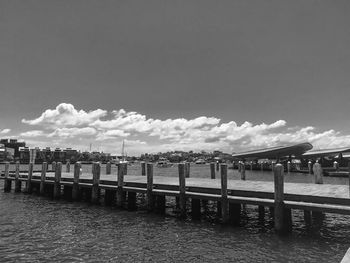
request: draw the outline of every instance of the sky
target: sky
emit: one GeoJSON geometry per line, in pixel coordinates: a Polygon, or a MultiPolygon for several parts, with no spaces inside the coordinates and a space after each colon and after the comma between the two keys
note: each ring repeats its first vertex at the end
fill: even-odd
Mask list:
{"type": "Polygon", "coordinates": [[[346,0],[329,1],[323,0],[248,0],[176,0],[94,0],[0,0],[0,138],[16,138],[26,141],[29,146],[90,149],[114,153],[120,153],[123,139],[129,154],[177,150],[237,152],[279,145],[309,141],[316,148],[350,146],[350,120],[348,116],[350,109],[350,2],[346,0]]]}

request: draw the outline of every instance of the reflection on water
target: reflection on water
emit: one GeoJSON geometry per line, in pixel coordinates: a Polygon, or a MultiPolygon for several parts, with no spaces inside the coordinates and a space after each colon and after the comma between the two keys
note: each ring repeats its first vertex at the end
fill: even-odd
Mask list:
{"type": "MultiPolygon", "coordinates": [[[[240,227],[223,226],[205,218],[200,222],[194,222],[189,219],[183,221],[171,216],[163,216],[150,214],[142,210],[131,212],[103,206],[93,206],[86,203],[71,203],[64,201],[54,201],[47,198],[32,195],[5,193],[0,190],[0,261],[9,262],[13,261],[36,262],[60,261],[69,262],[73,261],[80,262],[180,262],[318,262],[339,262],[350,244],[350,217],[327,214],[321,229],[305,229],[302,211],[293,211],[293,232],[290,236],[282,238],[275,234],[272,227],[272,222],[267,212],[264,223],[259,222],[257,208],[253,206],[246,206],[240,227]]],[[[257,172],[251,174],[247,173],[247,180],[257,179],[264,180],[272,179],[272,172],[261,173],[257,172]]],[[[191,176],[210,177],[209,167],[200,168],[192,166],[191,176]]],[[[155,169],[155,173],[176,176],[177,166],[170,169],[155,169]]],[[[294,181],[312,180],[312,176],[302,174],[285,178],[294,181]]],[[[332,183],[345,184],[346,179],[332,178],[332,183]]],[[[129,173],[138,173],[138,167],[129,166],[129,173]]],[[[238,178],[238,172],[230,170],[230,178],[238,178]]],[[[0,182],[1,190],[4,182],[0,182]]]]}

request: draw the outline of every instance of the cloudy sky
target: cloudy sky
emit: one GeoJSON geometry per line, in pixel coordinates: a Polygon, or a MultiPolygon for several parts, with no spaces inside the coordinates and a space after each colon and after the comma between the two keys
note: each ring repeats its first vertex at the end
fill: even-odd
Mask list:
{"type": "Polygon", "coordinates": [[[29,146],[73,147],[83,150],[89,149],[90,142],[93,149],[119,153],[124,139],[129,154],[175,150],[218,150],[234,152],[289,143],[309,141],[318,149],[350,145],[350,27],[350,2],[346,0],[329,1],[239,0],[136,0],[132,1],[118,0],[0,0],[0,137],[24,139],[29,146]]]}

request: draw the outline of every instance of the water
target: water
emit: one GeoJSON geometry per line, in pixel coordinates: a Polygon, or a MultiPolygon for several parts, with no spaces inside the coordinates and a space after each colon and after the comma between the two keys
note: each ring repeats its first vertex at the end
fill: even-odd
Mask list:
{"type": "MultiPolygon", "coordinates": [[[[286,237],[279,237],[274,233],[271,219],[267,212],[264,223],[259,222],[256,207],[247,205],[242,217],[242,225],[238,227],[224,226],[206,217],[200,222],[195,222],[190,219],[180,220],[173,216],[164,216],[147,213],[143,208],[135,213],[104,206],[95,206],[85,203],[72,203],[64,201],[54,201],[49,198],[23,194],[5,193],[0,190],[0,261],[7,262],[136,262],[339,262],[350,245],[350,217],[337,215],[327,214],[325,220],[320,228],[307,229],[303,221],[303,212],[293,210],[293,233],[286,237]]],[[[209,166],[192,166],[191,167],[191,177],[209,177],[209,166]]],[[[259,173],[247,171],[247,179],[272,180],[272,172],[259,173]]],[[[298,182],[313,181],[311,176],[303,174],[286,175],[286,181],[294,181],[298,182]]],[[[155,169],[155,174],[176,176],[177,166],[167,169],[155,169]]],[[[345,178],[325,178],[325,183],[342,184],[348,183],[345,178]]],[[[128,166],[129,174],[139,174],[139,166],[128,166]]],[[[229,178],[238,178],[238,172],[229,170],[229,178]]],[[[171,200],[167,202],[168,210],[172,211],[171,200]]],[[[84,166],[86,172],[91,166],[84,166]]],[[[1,180],[0,189],[4,188],[1,180]]]]}

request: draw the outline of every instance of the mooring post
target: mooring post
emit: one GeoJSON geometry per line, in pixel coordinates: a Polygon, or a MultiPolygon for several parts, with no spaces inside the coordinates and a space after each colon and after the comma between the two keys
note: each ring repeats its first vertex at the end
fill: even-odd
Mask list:
{"type": "Polygon", "coordinates": [[[152,191],[153,191],[153,164],[151,163],[147,163],[147,190],[146,195],[147,205],[148,211],[152,211],[154,208],[154,199],[152,191]]]}
{"type": "Polygon", "coordinates": [[[70,173],[70,161],[67,161],[66,164],[66,172],[69,173],[70,173]]]}
{"type": "Polygon", "coordinates": [[[109,175],[111,174],[111,162],[107,162],[106,167],[106,174],[109,175]]]}
{"type": "Polygon", "coordinates": [[[26,192],[30,194],[32,193],[32,184],[33,168],[34,164],[33,163],[29,163],[28,170],[28,175],[26,187],[26,192]]]}
{"type": "Polygon", "coordinates": [[[93,162],[92,173],[93,177],[92,178],[92,182],[91,199],[91,203],[94,204],[99,204],[99,188],[100,174],[101,166],[99,162],[95,162],[94,164],[93,162]]]}
{"type": "Polygon", "coordinates": [[[287,173],[289,174],[291,171],[291,163],[289,160],[287,163],[287,173]]]}
{"type": "Polygon", "coordinates": [[[185,162],[185,178],[189,178],[190,176],[190,163],[189,162],[185,162]]]}
{"type": "Polygon", "coordinates": [[[308,170],[309,174],[312,174],[312,164],[311,159],[308,163],[308,170]]]}
{"type": "Polygon", "coordinates": [[[313,171],[315,179],[315,184],[323,184],[323,171],[321,166],[322,165],[316,162],[313,166],[313,171]]]}
{"type": "Polygon", "coordinates": [[[80,162],[76,162],[74,165],[74,176],[73,180],[72,195],[72,200],[74,201],[78,200],[80,195],[79,190],[79,181],[81,169],[81,164],[80,162]]]}
{"type": "Polygon", "coordinates": [[[218,160],[216,163],[216,171],[219,171],[219,165],[220,165],[218,160]]]}
{"type": "Polygon", "coordinates": [[[333,166],[336,172],[340,171],[339,170],[339,163],[336,161],[334,161],[333,166]]]}
{"type": "Polygon", "coordinates": [[[117,190],[117,206],[121,208],[123,207],[125,197],[123,189],[124,183],[125,168],[126,164],[124,163],[120,164],[119,163],[118,169],[118,173],[117,190]]]}
{"type": "Polygon", "coordinates": [[[56,170],[56,163],[54,160],[52,163],[52,171],[55,172],[56,170]]]}
{"type": "Polygon", "coordinates": [[[45,184],[46,176],[47,168],[47,164],[48,163],[44,162],[42,164],[41,176],[40,185],[40,189],[39,191],[40,195],[44,195],[45,191],[45,184]]]}
{"type": "Polygon", "coordinates": [[[141,174],[142,176],[146,176],[146,163],[145,162],[141,162],[141,174]]]}
{"type": "Polygon", "coordinates": [[[5,177],[4,184],[4,192],[10,192],[11,190],[11,184],[12,184],[10,179],[9,178],[9,164],[10,166],[9,162],[6,162],[5,165],[5,169],[4,173],[5,177]]]}
{"type": "Polygon", "coordinates": [[[245,162],[242,162],[241,165],[241,180],[246,180],[245,166],[245,162]]]}
{"type": "Polygon", "coordinates": [[[19,178],[20,176],[20,163],[21,162],[17,161],[15,167],[15,192],[21,192],[21,182],[19,178]]]}
{"type": "Polygon", "coordinates": [[[185,165],[184,163],[180,163],[178,164],[179,180],[179,198],[180,216],[183,218],[187,217],[186,216],[186,191],[185,172],[185,165]]]}
{"type": "Polygon", "coordinates": [[[215,174],[215,163],[213,162],[211,163],[210,164],[210,169],[211,175],[211,179],[215,179],[216,175],[215,174]]]}
{"type": "Polygon", "coordinates": [[[261,171],[265,170],[263,169],[264,167],[264,163],[262,161],[260,165],[261,165],[261,171]]]}
{"type": "Polygon", "coordinates": [[[253,162],[251,160],[250,165],[250,169],[252,172],[253,168],[253,162]]]}
{"type": "Polygon", "coordinates": [[[276,232],[281,233],[283,233],[284,229],[284,184],[283,171],[283,167],[279,162],[274,168],[274,186],[275,190],[274,195],[274,203],[275,201],[274,210],[274,224],[276,232]]]}
{"type": "Polygon", "coordinates": [[[60,184],[62,172],[62,164],[63,163],[59,162],[54,166],[56,166],[55,175],[54,183],[53,196],[55,198],[59,198],[61,194],[61,184],[60,184]]]}
{"type": "Polygon", "coordinates": [[[221,209],[222,221],[223,223],[227,223],[229,218],[228,200],[227,181],[227,164],[221,164],[221,209]]]}

